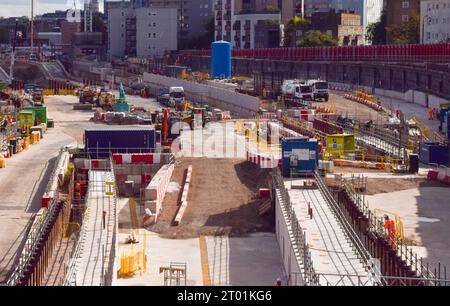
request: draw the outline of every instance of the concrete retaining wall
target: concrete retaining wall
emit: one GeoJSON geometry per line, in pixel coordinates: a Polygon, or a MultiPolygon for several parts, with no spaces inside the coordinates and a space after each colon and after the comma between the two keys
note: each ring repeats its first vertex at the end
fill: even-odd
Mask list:
{"type": "Polygon", "coordinates": [[[173,86],[181,86],[184,88],[187,98],[192,100],[194,102],[202,102],[207,103],[222,109],[226,109],[237,113],[253,115],[258,111],[260,102],[258,97],[255,97],[239,93],[229,90],[212,86],[164,76],[148,73],[144,73],[144,82],[159,88],[167,88],[173,86]]]}
{"type": "Polygon", "coordinates": [[[301,267],[300,255],[297,247],[294,246],[292,242],[294,239],[287,212],[280,203],[280,195],[277,189],[275,197],[275,213],[276,235],[281,252],[284,269],[288,279],[288,285],[295,286],[304,285],[303,275],[300,267],[301,267]]]}
{"type": "Polygon", "coordinates": [[[349,91],[360,90],[368,92],[374,95],[384,101],[393,103],[400,102],[404,102],[413,103],[425,107],[433,107],[439,109],[440,107],[440,103],[446,103],[450,101],[440,97],[415,90],[409,90],[403,93],[398,91],[382,89],[378,88],[373,88],[365,86],[354,85],[342,83],[330,82],[330,89],[334,90],[345,91],[349,91]]]}
{"type": "Polygon", "coordinates": [[[156,219],[162,207],[162,203],[169,183],[174,169],[174,163],[169,165],[163,165],[158,172],[154,176],[149,184],[146,188],[144,193],[145,201],[155,201],[156,206],[154,212],[152,211],[156,215],[156,219]]]}

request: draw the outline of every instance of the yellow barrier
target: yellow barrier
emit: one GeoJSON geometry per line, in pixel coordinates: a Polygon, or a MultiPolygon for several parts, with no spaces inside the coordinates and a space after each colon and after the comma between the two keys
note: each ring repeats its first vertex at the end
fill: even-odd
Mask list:
{"type": "Polygon", "coordinates": [[[59,95],[68,95],[77,96],[77,90],[73,89],[56,89],[58,90],[53,89],[45,88],[47,89],[43,89],[43,94],[44,96],[59,95]]]}
{"type": "Polygon", "coordinates": [[[399,215],[396,214],[382,209],[374,209],[374,213],[376,217],[380,217],[379,214],[380,213],[386,214],[387,215],[391,217],[393,216],[394,217],[395,227],[397,238],[401,241],[405,240],[404,239],[404,232],[403,223],[399,215]]]}
{"type": "Polygon", "coordinates": [[[121,255],[120,262],[121,263],[120,268],[118,274],[119,277],[129,277],[134,275],[139,272],[146,272],[146,263],[147,259],[145,254],[143,251],[139,251],[129,250],[121,255]]]}
{"type": "Polygon", "coordinates": [[[43,95],[46,96],[54,95],[54,90],[52,89],[44,89],[43,91],[43,95]]]}

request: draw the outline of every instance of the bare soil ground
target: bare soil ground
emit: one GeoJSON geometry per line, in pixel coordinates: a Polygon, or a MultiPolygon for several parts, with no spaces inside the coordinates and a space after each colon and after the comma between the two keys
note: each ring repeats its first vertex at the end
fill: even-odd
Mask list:
{"type": "Polygon", "coordinates": [[[260,169],[257,165],[238,159],[188,158],[180,158],[176,167],[171,181],[176,181],[181,187],[179,192],[167,193],[163,203],[163,208],[157,223],[149,228],[166,238],[188,238],[203,235],[225,234],[238,236],[257,231],[273,231],[272,217],[268,214],[262,217],[258,214],[258,207],[268,199],[258,199],[258,189],[268,187],[269,177],[269,169],[260,169]],[[172,223],[178,210],[186,171],[189,165],[193,166],[191,183],[188,195],[188,205],[180,225],[174,227],[172,223]]]}
{"type": "Polygon", "coordinates": [[[440,183],[435,181],[431,181],[424,178],[411,178],[407,179],[401,178],[384,179],[373,178],[369,178],[367,183],[366,192],[364,192],[368,195],[372,195],[382,193],[386,193],[403,190],[422,187],[441,187],[444,186],[440,183]]]}

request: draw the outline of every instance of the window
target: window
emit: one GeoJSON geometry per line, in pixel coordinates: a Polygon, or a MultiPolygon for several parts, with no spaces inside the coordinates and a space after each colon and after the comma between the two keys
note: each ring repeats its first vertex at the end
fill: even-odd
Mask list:
{"type": "Polygon", "coordinates": [[[156,38],[156,33],[153,33],[153,38],[156,38]]]}
{"type": "Polygon", "coordinates": [[[402,8],[406,9],[409,8],[410,5],[408,4],[410,4],[409,1],[403,1],[402,4],[402,8]]]}
{"type": "Polygon", "coordinates": [[[153,22],[153,27],[156,27],[156,22],[153,22]]]}

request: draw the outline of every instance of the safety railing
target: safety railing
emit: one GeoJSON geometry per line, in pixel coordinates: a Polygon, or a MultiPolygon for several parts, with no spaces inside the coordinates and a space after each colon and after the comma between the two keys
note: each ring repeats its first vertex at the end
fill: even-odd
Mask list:
{"type": "MultiPolygon", "coordinates": [[[[53,218],[57,211],[58,207],[59,195],[58,190],[55,190],[54,198],[49,204],[48,209],[43,211],[42,216],[39,216],[40,220],[34,220],[29,232],[28,233],[26,242],[21,254],[19,261],[14,271],[8,280],[6,284],[13,286],[17,284],[20,280],[23,274],[26,269],[26,267],[30,265],[31,260],[38,249],[38,244],[43,238],[45,231],[52,221],[53,218]]],[[[62,148],[59,153],[58,157],[52,170],[51,177],[52,179],[55,176],[58,166],[64,151],[65,153],[65,148],[62,148]]],[[[47,184],[46,191],[49,187],[47,184]]]]}
{"type": "Polygon", "coordinates": [[[319,278],[317,285],[324,286],[346,286],[348,282],[352,282],[352,286],[431,286],[429,285],[438,286],[450,286],[450,280],[437,278],[432,285],[428,280],[422,278],[416,277],[407,277],[385,276],[380,276],[379,281],[375,281],[370,275],[337,274],[329,273],[315,273],[315,277],[319,278]]]}
{"type": "Polygon", "coordinates": [[[307,244],[304,232],[300,225],[296,215],[293,209],[291,201],[283,180],[278,169],[272,175],[272,182],[275,189],[279,191],[280,199],[280,205],[282,205],[284,209],[287,214],[288,221],[291,227],[291,231],[293,236],[293,245],[298,249],[301,259],[301,270],[303,270],[303,274],[302,274],[305,285],[317,285],[318,279],[316,275],[315,271],[313,267],[313,262],[311,257],[311,253],[307,244]]]}
{"type": "Polygon", "coordinates": [[[56,192],[53,200],[50,204],[48,209],[44,211],[42,215],[39,220],[35,220],[31,227],[30,231],[28,233],[25,245],[23,249],[18,262],[14,271],[8,280],[6,285],[14,286],[18,284],[24,273],[29,265],[31,265],[31,261],[35,254],[38,249],[38,245],[42,240],[44,236],[46,230],[50,224],[58,209],[58,192],[56,192]]]}
{"type": "Polygon", "coordinates": [[[78,240],[76,241],[76,245],[71,255],[69,265],[65,269],[65,277],[62,283],[63,286],[69,286],[76,285],[76,278],[78,258],[79,258],[82,250],[83,241],[85,241],[87,228],[86,222],[89,218],[89,209],[85,209],[83,216],[83,221],[80,232],[78,240]]]}
{"type": "Polygon", "coordinates": [[[378,217],[371,211],[363,193],[359,190],[354,189],[349,181],[341,177],[339,184],[359,210],[368,220],[368,231],[376,236],[384,239],[400,259],[416,274],[418,278],[422,278],[423,282],[427,282],[431,285],[435,285],[442,281],[442,275],[446,280],[446,267],[438,263],[437,267],[432,268],[431,269],[429,263],[424,263],[422,256],[419,258],[412,248],[413,247],[407,245],[406,242],[397,235],[392,235],[386,227],[382,219],[378,217]]]}
{"type": "Polygon", "coordinates": [[[365,268],[372,276],[375,280],[382,273],[374,263],[373,258],[367,249],[362,241],[362,237],[355,231],[353,227],[349,222],[347,218],[342,211],[338,204],[320,175],[315,172],[315,179],[317,183],[319,189],[322,195],[326,201],[341,224],[347,237],[350,241],[358,256],[361,260],[365,268]]]}

